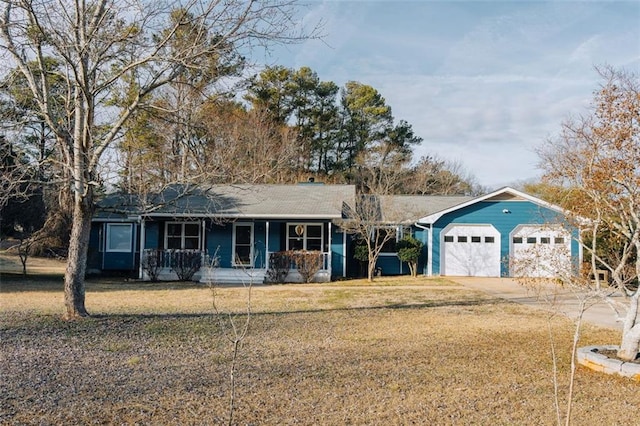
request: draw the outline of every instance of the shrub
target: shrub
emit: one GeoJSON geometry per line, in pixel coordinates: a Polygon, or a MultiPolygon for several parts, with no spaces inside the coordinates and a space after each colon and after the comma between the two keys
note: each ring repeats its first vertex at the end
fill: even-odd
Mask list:
{"type": "Polygon", "coordinates": [[[141,260],[141,266],[143,270],[147,275],[151,281],[155,282],[158,281],[160,271],[161,267],[161,263],[160,259],[161,253],[159,250],[145,250],[143,256],[141,260]]]}
{"type": "Polygon", "coordinates": [[[422,242],[411,236],[406,236],[397,243],[398,254],[397,255],[400,260],[407,263],[412,277],[416,277],[417,275],[418,260],[423,246],[422,242]]]}
{"type": "Polygon", "coordinates": [[[280,251],[280,252],[269,253],[269,267],[266,276],[268,282],[277,283],[284,283],[289,272],[292,260],[290,251],[280,251]]]}
{"type": "Polygon", "coordinates": [[[171,253],[171,259],[170,263],[171,269],[177,274],[179,281],[187,281],[191,280],[196,272],[201,268],[202,262],[202,254],[198,251],[178,251],[171,253]]]}
{"type": "Polygon", "coordinates": [[[301,275],[305,283],[310,283],[313,279],[316,273],[320,270],[323,265],[323,257],[321,251],[294,251],[292,254],[293,261],[298,271],[301,275]]]}

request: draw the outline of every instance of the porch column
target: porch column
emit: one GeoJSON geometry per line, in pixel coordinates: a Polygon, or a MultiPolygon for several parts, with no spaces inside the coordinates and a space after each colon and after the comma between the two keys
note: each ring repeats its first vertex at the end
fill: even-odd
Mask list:
{"type": "Polygon", "coordinates": [[[265,263],[264,268],[267,269],[269,268],[269,234],[270,222],[267,220],[265,223],[265,234],[266,232],[265,239],[265,254],[264,259],[265,257],[265,263]]]}
{"type": "Polygon", "coordinates": [[[140,246],[139,255],[139,279],[144,279],[143,272],[144,274],[142,262],[143,264],[143,260],[145,245],[145,240],[146,236],[145,231],[145,220],[141,218],[140,221],[140,243],[139,248],[140,246]]]}
{"type": "Polygon", "coordinates": [[[201,228],[200,232],[201,236],[200,240],[201,260],[201,267],[206,265],[207,261],[206,254],[206,244],[205,240],[206,234],[206,220],[202,218],[201,224],[201,228]]]}

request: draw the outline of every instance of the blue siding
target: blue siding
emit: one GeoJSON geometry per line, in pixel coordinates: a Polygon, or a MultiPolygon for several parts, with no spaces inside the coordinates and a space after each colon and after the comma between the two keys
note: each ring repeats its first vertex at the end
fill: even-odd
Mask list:
{"type": "Polygon", "coordinates": [[[103,231],[104,223],[92,223],[92,227],[91,227],[87,261],[87,268],[90,270],[102,270],[103,254],[103,249],[100,245],[101,241],[101,235],[103,231]]]}
{"type": "Polygon", "coordinates": [[[382,268],[382,275],[397,275],[410,272],[408,266],[404,265],[395,254],[381,254],[378,258],[376,264],[376,268],[382,268]]]}
{"type": "MultiPolygon", "coordinates": [[[[510,233],[518,226],[524,224],[542,224],[565,223],[563,216],[549,209],[528,201],[482,201],[447,214],[436,221],[433,227],[432,253],[433,257],[433,275],[440,275],[440,234],[445,227],[450,224],[491,224],[501,233],[501,259],[505,259],[501,265],[501,276],[509,276],[507,259],[509,255],[510,233]],[[503,213],[505,209],[509,213],[503,213]]],[[[572,240],[572,253],[575,257],[578,252],[578,243],[572,240]]],[[[574,240],[577,235],[577,231],[574,231],[574,240]]]]}
{"type": "Polygon", "coordinates": [[[255,268],[266,268],[266,257],[265,259],[266,251],[266,223],[263,221],[259,221],[254,223],[254,250],[255,268]]]}
{"type": "MultiPolygon", "coordinates": [[[[376,267],[381,268],[383,275],[393,275],[410,274],[410,269],[406,262],[400,262],[397,255],[389,254],[381,254],[376,263],[376,267]]],[[[420,255],[418,265],[418,273],[426,272],[427,251],[428,235],[428,231],[414,226],[411,229],[412,235],[417,239],[423,243],[423,248],[420,255]]]]}
{"type": "Polygon", "coordinates": [[[91,271],[127,271],[134,272],[138,270],[140,228],[138,224],[133,222],[126,222],[118,221],[117,224],[128,223],[132,223],[132,238],[129,252],[107,252],[105,249],[106,233],[107,225],[112,222],[94,222],[91,227],[88,251],[87,267],[91,271]]]}
{"type": "Polygon", "coordinates": [[[269,252],[275,252],[280,251],[285,249],[280,245],[282,244],[281,240],[281,236],[283,232],[283,228],[285,224],[281,222],[269,222],[269,252]]]}
{"type": "Polygon", "coordinates": [[[207,228],[206,239],[206,247],[207,253],[211,256],[217,255],[220,263],[219,266],[223,268],[232,268],[232,240],[233,226],[232,222],[227,224],[214,224],[207,228]]]}
{"type": "Polygon", "coordinates": [[[345,258],[344,247],[344,238],[346,237],[345,233],[341,232],[337,226],[332,226],[331,245],[330,249],[331,253],[331,263],[332,273],[333,277],[342,277],[344,273],[345,258]]]}
{"type": "MultiPolygon", "coordinates": [[[[425,274],[427,273],[428,246],[428,237],[429,231],[421,228],[413,227],[412,230],[414,238],[415,238],[423,243],[423,247],[420,256],[418,264],[418,274],[422,273],[425,274]]],[[[407,273],[408,271],[408,267],[406,267],[407,273]]]]}

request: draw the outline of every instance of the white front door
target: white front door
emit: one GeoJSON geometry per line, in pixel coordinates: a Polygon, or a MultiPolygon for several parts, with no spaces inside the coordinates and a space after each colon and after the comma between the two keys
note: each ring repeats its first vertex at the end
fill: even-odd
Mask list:
{"type": "Polygon", "coordinates": [[[456,225],[448,225],[441,234],[441,275],[452,276],[500,277],[500,233],[491,225],[456,225]]]}

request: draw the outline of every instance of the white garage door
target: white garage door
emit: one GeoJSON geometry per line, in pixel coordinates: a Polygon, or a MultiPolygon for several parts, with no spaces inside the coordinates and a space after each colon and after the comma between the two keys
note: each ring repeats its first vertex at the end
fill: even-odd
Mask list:
{"type": "Polygon", "coordinates": [[[492,225],[450,225],[441,232],[441,274],[451,276],[500,277],[500,234],[492,225]]]}
{"type": "Polygon", "coordinates": [[[571,234],[560,226],[534,225],[521,225],[512,232],[510,245],[511,261],[511,275],[517,277],[556,277],[571,272],[571,234]]]}

